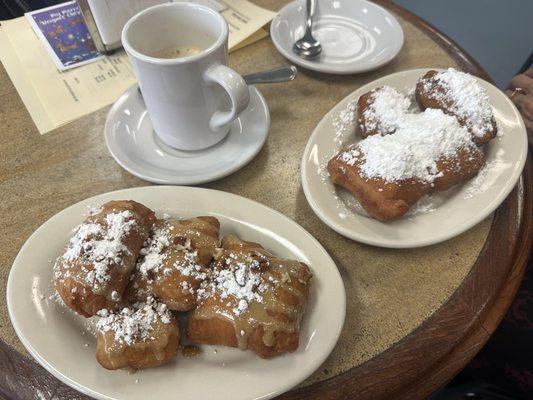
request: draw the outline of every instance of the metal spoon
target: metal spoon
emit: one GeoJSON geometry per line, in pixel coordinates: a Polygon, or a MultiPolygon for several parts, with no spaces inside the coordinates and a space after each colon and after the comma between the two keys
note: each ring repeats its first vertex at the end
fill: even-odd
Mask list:
{"type": "Polygon", "coordinates": [[[307,0],[306,3],[307,20],[306,21],[306,30],[304,36],[293,45],[293,51],[299,56],[305,59],[311,59],[317,56],[321,53],[322,49],[320,42],[315,39],[312,34],[312,29],[313,19],[316,8],[316,0],[307,0]]]}
{"type": "Polygon", "coordinates": [[[298,72],[295,66],[286,66],[270,70],[244,75],[243,78],[248,85],[264,83],[276,83],[290,81],[294,80],[298,72]]]}
{"type": "MultiPolygon", "coordinates": [[[[270,83],[278,83],[283,82],[290,81],[294,80],[297,75],[298,71],[295,66],[286,66],[282,67],[250,74],[242,76],[247,85],[270,83]]],[[[142,96],[140,86],[137,86],[138,93],[142,96]]]]}

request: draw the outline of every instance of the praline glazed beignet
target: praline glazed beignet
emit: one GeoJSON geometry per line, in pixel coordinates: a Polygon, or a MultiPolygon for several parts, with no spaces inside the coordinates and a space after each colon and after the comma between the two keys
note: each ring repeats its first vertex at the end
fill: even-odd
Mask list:
{"type": "Polygon", "coordinates": [[[171,309],[177,311],[188,311],[196,305],[196,291],[202,282],[207,276],[207,267],[213,258],[214,253],[219,244],[219,222],[215,217],[202,216],[185,220],[169,219],[158,220],[150,236],[142,250],[128,292],[129,294],[139,288],[137,298],[142,300],[142,296],[151,293],[171,309]]]}
{"type": "Polygon", "coordinates": [[[357,119],[356,132],[360,137],[365,138],[369,136],[378,134],[381,135],[392,134],[397,129],[402,118],[407,113],[411,103],[408,98],[395,89],[389,86],[381,86],[360,96],[357,103],[357,119]]]}
{"type": "Polygon", "coordinates": [[[217,255],[210,278],[204,282],[198,292],[199,300],[197,308],[192,311],[189,317],[187,332],[188,338],[195,343],[237,347],[243,350],[248,349],[265,358],[296,350],[299,343],[299,329],[309,294],[309,282],[312,276],[308,266],[298,261],[281,259],[270,254],[260,244],[242,241],[234,235],[226,235],[222,241],[222,249],[217,255]]]}
{"type": "Polygon", "coordinates": [[[478,145],[483,145],[495,137],[497,133],[497,126],[493,111],[487,91],[478,83],[474,77],[466,73],[451,68],[441,72],[431,70],[418,80],[415,93],[417,102],[422,110],[429,108],[439,109],[447,114],[455,116],[461,124],[471,132],[473,141],[478,145]]]}
{"type": "Polygon", "coordinates": [[[145,302],[148,297],[154,297],[153,284],[153,279],[148,278],[147,274],[143,274],[138,270],[134,270],[130,277],[130,281],[126,288],[122,297],[122,306],[127,306],[134,303],[139,302],[145,302]]]}
{"type": "Polygon", "coordinates": [[[54,283],[58,293],[67,306],[85,317],[93,316],[101,309],[114,309],[119,305],[121,298],[143,244],[147,238],[155,218],[154,212],[141,204],[134,201],[123,200],[105,203],[101,208],[92,213],[77,229],[63,253],[57,260],[54,266],[54,283]]]}
{"type": "Polygon", "coordinates": [[[157,366],[167,362],[176,356],[179,345],[179,328],[177,320],[168,310],[166,306],[149,296],[145,302],[135,303],[128,307],[123,308],[120,312],[111,313],[106,310],[99,310],[100,317],[97,323],[97,349],[96,356],[97,360],[104,368],[112,370],[123,368],[138,369],[157,366]]]}

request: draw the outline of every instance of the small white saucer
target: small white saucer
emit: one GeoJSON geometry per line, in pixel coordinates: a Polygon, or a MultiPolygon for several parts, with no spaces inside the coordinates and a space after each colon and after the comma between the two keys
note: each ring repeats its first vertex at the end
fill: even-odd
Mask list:
{"type": "Polygon", "coordinates": [[[350,74],[363,72],[376,69],[390,61],[396,56],[403,46],[404,37],[402,28],[394,16],[382,7],[365,0],[342,0],[318,1],[314,20],[313,33],[316,38],[322,45],[322,53],[314,59],[306,60],[299,57],[292,50],[293,44],[304,35],[305,27],[305,20],[306,8],[304,0],[298,0],[282,8],[271,24],[271,36],[274,44],[279,52],[289,60],[305,68],[321,72],[336,74],[350,74]]]}
{"type": "Polygon", "coordinates": [[[148,181],[161,184],[190,185],[200,184],[222,178],[241,168],[254,158],[262,148],[266,140],[270,122],[269,110],[264,98],[255,87],[250,87],[250,103],[243,113],[234,122],[227,137],[217,144],[207,149],[196,151],[180,151],[165,145],[155,134],[144,102],[137,85],[133,85],[115,103],[108,114],[105,126],[105,139],[108,149],[119,165],[132,174],[148,181]]]}

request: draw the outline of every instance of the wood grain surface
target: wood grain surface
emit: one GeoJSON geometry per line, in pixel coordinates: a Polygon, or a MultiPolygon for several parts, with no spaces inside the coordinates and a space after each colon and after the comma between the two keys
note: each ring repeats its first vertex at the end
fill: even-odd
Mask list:
{"type": "MultiPolygon", "coordinates": [[[[330,378],[314,382],[282,395],[279,399],[398,399],[424,398],[447,382],[474,356],[488,339],[507,310],[521,281],[532,245],[533,195],[532,163],[530,158],[519,184],[495,214],[489,235],[477,260],[462,283],[441,307],[415,330],[376,356],[353,368],[330,378]]],[[[64,385],[34,362],[0,340],[0,396],[6,399],[86,399],[86,397],[64,385]]],[[[464,70],[490,81],[488,76],[473,59],[451,40],[434,28],[397,5],[381,0],[376,2],[391,10],[405,20],[413,24],[445,51],[464,70]]],[[[18,157],[22,158],[32,156],[45,158],[49,164],[60,163],[62,158],[62,148],[52,153],[36,148],[26,148],[18,157]]],[[[41,201],[53,195],[60,206],[66,195],[51,188],[45,193],[32,194],[41,201]]],[[[20,173],[19,163],[15,163],[11,171],[0,171],[0,177],[15,176],[20,173]]],[[[71,178],[73,165],[68,164],[56,179],[71,178]]],[[[280,0],[265,0],[260,3],[272,9],[279,9],[280,0]]],[[[25,191],[23,187],[12,191],[13,195],[24,196],[25,191]]],[[[125,185],[132,185],[131,178],[126,175],[120,179],[129,180],[125,185]]],[[[66,139],[65,148],[69,146],[68,140],[77,139],[66,139]]],[[[34,174],[38,177],[39,171],[35,169],[34,174]]],[[[426,62],[431,65],[432,59],[426,62]]]]}

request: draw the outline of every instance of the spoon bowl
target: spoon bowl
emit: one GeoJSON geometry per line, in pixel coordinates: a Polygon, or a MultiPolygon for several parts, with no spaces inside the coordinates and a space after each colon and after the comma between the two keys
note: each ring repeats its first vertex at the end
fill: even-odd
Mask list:
{"type": "Polygon", "coordinates": [[[293,44],[293,52],[302,58],[307,59],[311,59],[316,57],[321,53],[322,49],[320,42],[313,37],[312,32],[313,19],[316,9],[316,0],[306,0],[306,30],[304,36],[293,44]]]}
{"type": "Polygon", "coordinates": [[[312,35],[308,35],[306,34],[303,38],[294,43],[293,47],[293,51],[299,56],[306,59],[310,59],[314,58],[320,54],[322,50],[322,47],[319,41],[315,39],[312,35]]]}

